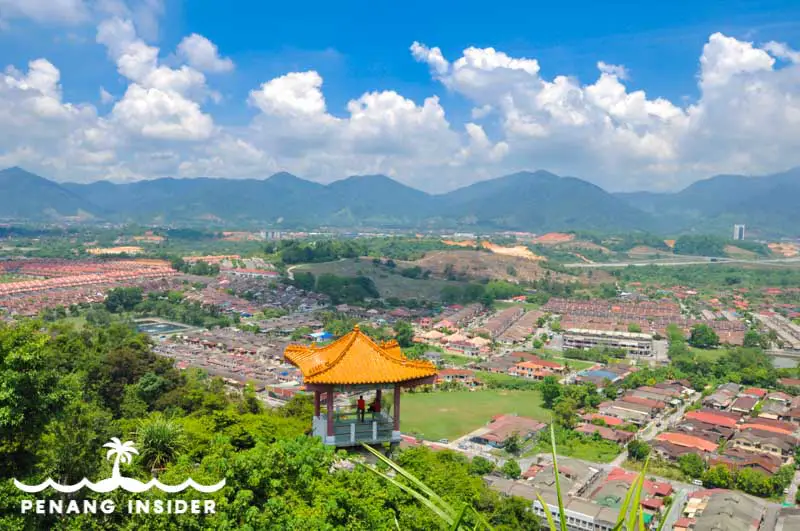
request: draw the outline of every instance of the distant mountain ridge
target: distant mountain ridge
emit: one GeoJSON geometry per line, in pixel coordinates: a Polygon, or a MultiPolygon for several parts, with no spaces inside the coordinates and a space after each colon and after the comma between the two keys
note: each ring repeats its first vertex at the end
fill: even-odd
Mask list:
{"type": "Polygon", "coordinates": [[[564,231],[569,230],[614,231],[646,230],[660,232],[688,231],[706,226],[720,232],[736,221],[774,233],[790,232],[800,226],[800,210],[796,205],[800,192],[800,169],[759,178],[725,174],[697,182],[677,193],[634,192],[610,194],[598,186],[574,177],[562,177],[545,171],[521,172],[480,182],[443,194],[433,195],[414,189],[383,175],[353,176],[325,185],[282,172],[265,179],[192,178],[188,179],[164,178],[120,184],[103,181],[86,184],[53,182],[19,168],[0,170],[0,219],[44,221],[73,216],[116,222],[179,224],[212,224],[224,226],[279,226],[290,228],[325,226],[405,228],[455,228],[482,230],[564,231]]]}

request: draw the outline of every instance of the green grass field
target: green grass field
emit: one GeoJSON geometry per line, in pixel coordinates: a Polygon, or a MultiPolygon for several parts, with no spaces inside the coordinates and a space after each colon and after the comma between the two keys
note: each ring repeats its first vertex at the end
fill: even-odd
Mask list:
{"type": "Polygon", "coordinates": [[[451,354],[443,353],[442,356],[442,360],[447,363],[453,365],[462,366],[472,362],[476,361],[476,359],[471,357],[455,355],[451,354]]]}
{"type": "Polygon", "coordinates": [[[550,412],[542,407],[540,393],[536,391],[487,390],[474,392],[466,391],[423,393],[403,393],[401,405],[401,423],[403,433],[414,433],[428,440],[450,439],[454,440],[486,424],[494,415],[514,413],[543,421],[549,421],[550,412]]]}
{"type": "Polygon", "coordinates": [[[713,362],[717,360],[729,352],[725,348],[709,349],[701,349],[693,347],[690,347],[690,350],[695,354],[698,359],[703,360],[707,360],[713,362]]]}
{"type": "Polygon", "coordinates": [[[384,266],[377,266],[369,259],[347,259],[332,262],[298,265],[292,271],[311,271],[316,277],[325,272],[345,277],[364,276],[371,277],[382,298],[395,297],[402,299],[440,300],[442,288],[449,285],[463,285],[463,283],[434,279],[414,279],[405,277],[399,274],[399,267],[393,272],[384,266]]]}
{"type": "Polygon", "coordinates": [[[508,308],[514,306],[521,306],[527,311],[539,309],[541,305],[533,303],[523,302],[495,301],[494,305],[496,309],[500,310],[508,308]]]}
{"type": "Polygon", "coordinates": [[[595,365],[597,363],[591,361],[574,359],[559,357],[552,356],[547,358],[548,359],[563,364],[568,363],[571,368],[577,370],[581,370],[589,368],[595,365]]]}
{"type": "Polygon", "coordinates": [[[0,283],[4,283],[13,282],[24,280],[22,278],[14,275],[0,274],[0,283]]]}

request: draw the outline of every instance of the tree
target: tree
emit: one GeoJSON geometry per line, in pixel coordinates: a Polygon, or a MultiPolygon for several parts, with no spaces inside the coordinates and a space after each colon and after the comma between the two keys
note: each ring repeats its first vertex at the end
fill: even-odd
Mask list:
{"type": "Polygon", "coordinates": [[[678,464],[682,472],[688,476],[697,479],[701,478],[706,468],[706,463],[698,454],[688,453],[678,457],[678,464]]]}
{"type": "Polygon", "coordinates": [[[518,479],[521,475],[521,469],[517,461],[513,459],[508,459],[504,464],[501,469],[502,473],[507,477],[511,479],[518,479]]]}
{"type": "Polygon", "coordinates": [[[509,453],[515,455],[519,455],[522,449],[522,442],[518,432],[514,432],[505,439],[503,443],[503,448],[509,453]]]}
{"type": "Polygon", "coordinates": [[[300,271],[302,272],[293,272],[293,277],[292,284],[296,287],[303,290],[308,291],[314,291],[316,284],[316,279],[312,272],[306,272],[300,271]]]}
{"type": "Polygon", "coordinates": [[[642,330],[640,325],[636,323],[630,323],[627,328],[629,333],[641,333],[642,330]]]}
{"type": "Polygon", "coordinates": [[[160,413],[155,413],[149,418],[142,421],[137,430],[137,438],[140,445],[142,462],[152,470],[160,469],[175,459],[183,446],[183,429],[179,424],[160,413]]]}
{"type": "Polygon", "coordinates": [[[651,450],[650,446],[645,442],[634,439],[630,442],[629,442],[627,447],[630,458],[637,461],[644,461],[649,454],[651,450]]]}
{"type": "Polygon", "coordinates": [[[715,347],[719,345],[719,338],[718,336],[711,327],[705,324],[697,324],[692,327],[689,342],[693,347],[706,349],[715,347]]]}
{"type": "Polygon", "coordinates": [[[494,471],[495,467],[494,463],[492,461],[481,456],[475,456],[472,460],[470,466],[470,473],[474,475],[483,476],[489,474],[494,471]]]}
{"type": "Polygon", "coordinates": [[[554,406],[556,401],[561,395],[561,385],[558,383],[558,379],[554,376],[546,376],[543,380],[540,388],[543,400],[543,404],[545,408],[552,409],[554,406]]]}
{"type": "Polygon", "coordinates": [[[733,483],[733,478],[730,471],[725,465],[720,464],[712,467],[705,471],[702,477],[703,485],[709,488],[730,488],[733,483]]]}
{"type": "Polygon", "coordinates": [[[554,413],[555,421],[561,426],[567,429],[571,429],[574,428],[577,422],[577,417],[576,413],[578,406],[575,400],[571,398],[561,397],[554,406],[554,413]]]}
{"type": "Polygon", "coordinates": [[[773,485],[768,476],[761,472],[750,468],[741,468],[736,475],[735,481],[736,487],[749,494],[765,497],[771,495],[773,485]]]}
{"type": "Polygon", "coordinates": [[[142,302],[143,298],[143,290],[139,287],[121,287],[109,290],[106,295],[105,304],[107,310],[112,313],[119,313],[123,311],[132,311],[136,305],[142,302]]]}
{"type": "Polygon", "coordinates": [[[406,348],[413,346],[414,331],[412,325],[406,321],[398,320],[394,325],[395,337],[398,343],[401,347],[406,348]]]}
{"type": "Polygon", "coordinates": [[[770,343],[769,338],[760,334],[755,330],[751,329],[746,332],[744,338],[743,342],[743,346],[747,348],[758,348],[767,349],[770,343]]]}

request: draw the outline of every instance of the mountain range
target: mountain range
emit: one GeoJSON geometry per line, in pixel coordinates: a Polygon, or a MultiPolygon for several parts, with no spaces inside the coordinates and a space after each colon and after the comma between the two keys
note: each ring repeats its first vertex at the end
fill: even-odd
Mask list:
{"type": "Polygon", "coordinates": [[[545,171],[521,172],[483,181],[440,195],[426,194],[383,175],[353,176],[324,185],[281,172],[263,180],[208,178],[179,179],[165,178],[121,184],[103,181],[86,184],[56,183],[16,167],[0,171],[0,219],[23,221],[51,221],[75,216],[88,220],[153,224],[175,224],[229,226],[277,226],[291,228],[326,226],[404,228],[458,228],[470,230],[521,230],[538,231],[590,230],[601,232],[641,230],[670,233],[692,231],[728,233],[732,223],[745,223],[751,233],[796,235],[800,219],[800,169],[763,177],[721,175],[697,182],[676,193],[633,192],[612,194],[593,184],[575,177],[561,177],[545,171]]]}

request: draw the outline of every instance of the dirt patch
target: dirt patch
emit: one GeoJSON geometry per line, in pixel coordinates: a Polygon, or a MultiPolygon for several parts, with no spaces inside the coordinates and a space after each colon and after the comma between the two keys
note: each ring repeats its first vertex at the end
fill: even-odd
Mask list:
{"type": "Polygon", "coordinates": [[[800,249],[797,244],[785,242],[777,243],[778,242],[768,244],[768,248],[774,253],[786,257],[797,257],[800,253],[800,249]]]}
{"type": "Polygon", "coordinates": [[[642,245],[641,246],[637,246],[630,249],[627,254],[630,256],[670,256],[673,254],[668,252],[651,247],[642,245]]]}
{"type": "Polygon", "coordinates": [[[503,247],[487,241],[482,242],[482,247],[496,254],[518,257],[530,260],[545,260],[544,257],[537,255],[532,252],[525,246],[503,247]]]}
{"type": "Polygon", "coordinates": [[[573,234],[561,233],[547,233],[537,237],[533,239],[534,243],[546,245],[551,245],[555,244],[568,242],[574,240],[575,236],[573,234]]]}
{"type": "Polygon", "coordinates": [[[448,266],[457,275],[472,279],[496,279],[512,281],[530,281],[542,279],[549,274],[551,279],[562,282],[598,283],[611,281],[612,277],[606,271],[594,270],[591,278],[555,272],[543,267],[539,261],[513,256],[470,250],[431,251],[422,259],[412,262],[404,262],[403,267],[416,265],[425,270],[431,270],[436,277],[443,277],[448,266]]]}
{"type": "Polygon", "coordinates": [[[753,259],[758,257],[757,253],[735,246],[731,245],[724,246],[724,251],[726,255],[732,258],[747,259],[753,259]]]}

